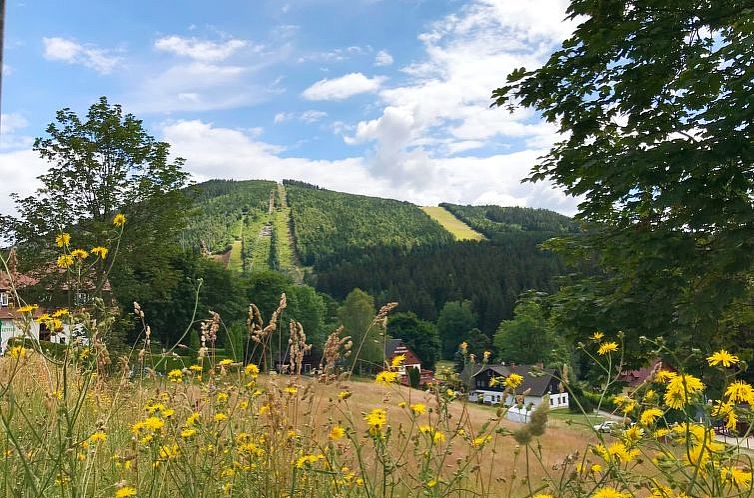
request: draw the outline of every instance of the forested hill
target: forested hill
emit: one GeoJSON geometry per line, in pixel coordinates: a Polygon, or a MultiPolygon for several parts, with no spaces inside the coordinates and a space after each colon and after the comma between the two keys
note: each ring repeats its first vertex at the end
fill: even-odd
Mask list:
{"type": "Polygon", "coordinates": [[[491,240],[499,239],[508,234],[526,232],[534,232],[556,234],[578,231],[578,227],[574,220],[568,217],[549,210],[519,207],[503,207],[494,205],[472,206],[444,203],[439,204],[455,216],[475,230],[483,234],[491,240]]]}
{"type": "Polygon", "coordinates": [[[556,234],[577,230],[574,222],[569,218],[547,210],[442,204],[447,211],[473,229],[485,235],[486,241],[457,241],[451,233],[416,205],[406,202],[331,191],[301,182],[287,180],[281,185],[264,181],[210,181],[195,188],[196,215],[184,235],[184,243],[197,246],[200,240],[231,268],[249,272],[271,269],[284,271],[295,280],[305,273],[307,282],[338,299],[342,299],[356,287],[374,295],[379,304],[395,300],[401,303],[400,309],[417,313],[422,318],[435,320],[446,302],[469,300],[472,304],[481,330],[491,335],[501,320],[510,318],[518,295],[528,289],[553,290],[553,276],[564,273],[562,261],[538,248],[540,243],[556,234]]]}
{"type": "Polygon", "coordinates": [[[305,265],[317,268],[327,268],[340,261],[344,254],[357,255],[367,249],[371,250],[380,247],[388,247],[408,250],[415,246],[449,244],[454,239],[442,226],[413,204],[394,200],[329,191],[299,182],[285,181],[297,250],[301,260],[305,265]]]}

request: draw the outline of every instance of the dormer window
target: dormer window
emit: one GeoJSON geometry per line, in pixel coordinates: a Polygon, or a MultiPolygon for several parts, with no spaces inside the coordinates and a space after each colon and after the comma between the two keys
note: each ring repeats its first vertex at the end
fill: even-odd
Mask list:
{"type": "Polygon", "coordinates": [[[0,292],[0,307],[7,307],[9,303],[9,293],[7,292],[0,292]]]}

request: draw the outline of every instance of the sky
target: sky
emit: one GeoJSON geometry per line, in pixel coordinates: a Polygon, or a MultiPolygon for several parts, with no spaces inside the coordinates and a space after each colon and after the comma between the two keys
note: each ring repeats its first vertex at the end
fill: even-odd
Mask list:
{"type": "Polygon", "coordinates": [[[68,107],[82,115],[102,95],[137,116],[152,135],[171,144],[171,153],[184,158],[195,182],[212,178],[301,180],[340,191],[407,200],[423,206],[443,202],[543,207],[574,215],[578,201],[547,183],[520,183],[532,167],[558,137],[555,127],[527,108],[513,111],[490,107],[491,93],[515,67],[539,67],[576,27],[564,19],[567,0],[222,0],[215,2],[187,0],[97,0],[7,0],[0,150],[0,213],[13,212],[12,192],[31,194],[48,165],[32,151],[33,138],[41,136],[57,110],[68,107]]]}

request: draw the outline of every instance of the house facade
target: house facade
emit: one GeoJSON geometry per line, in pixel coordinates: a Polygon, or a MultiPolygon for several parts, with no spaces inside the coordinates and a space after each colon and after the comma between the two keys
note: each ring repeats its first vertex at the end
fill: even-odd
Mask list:
{"type": "Polygon", "coordinates": [[[430,383],[435,379],[431,370],[423,369],[421,360],[415,352],[404,343],[402,339],[389,339],[385,345],[385,359],[388,365],[392,365],[393,360],[397,357],[402,355],[404,359],[395,369],[400,375],[401,383],[408,385],[409,383],[408,375],[409,369],[418,369],[420,373],[420,385],[424,385],[430,383]]]}
{"type": "MultiPolygon", "coordinates": [[[[47,294],[48,306],[41,305],[26,313],[19,313],[18,309],[29,303],[24,300],[25,295],[29,289],[40,284],[39,279],[31,275],[23,274],[18,271],[18,262],[16,253],[13,248],[8,255],[8,272],[4,268],[0,268],[0,351],[5,352],[9,339],[26,337],[31,339],[59,343],[68,343],[77,333],[65,324],[57,330],[50,330],[45,323],[40,323],[37,319],[46,313],[52,313],[55,301],[51,293],[47,294]]],[[[80,299],[83,293],[77,291],[75,299],[80,299]]]]}
{"type": "Polygon", "coordinates": [[[543,402],[549,403],[550,408],[568,407],[569,397],[568,392],[561,392],[558,370],[552,369],[545,369],[532,365],[523,365],[488,364],[467,366],[462,375],[469,389],[469,401],[493,405],[502,405],[511,407],[523,406],[526,413],[543,402]],[[504,380],[512,374],[520,375],[523,379],[521,384],[516,390],[516,397],[505,392],[504,380]]]}

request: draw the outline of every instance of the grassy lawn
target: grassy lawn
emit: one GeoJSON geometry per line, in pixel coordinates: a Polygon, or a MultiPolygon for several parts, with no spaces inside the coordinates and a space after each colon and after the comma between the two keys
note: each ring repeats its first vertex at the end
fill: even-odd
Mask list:
{"type": "Polygon", "coordinates": [[[443,207],[436,206],[432,207],[422,207],[421,209],[428,215],[434,219],[439,223],[458,240],[484,240],[484,236],[474,230],[457,218],[443,207]]]}

